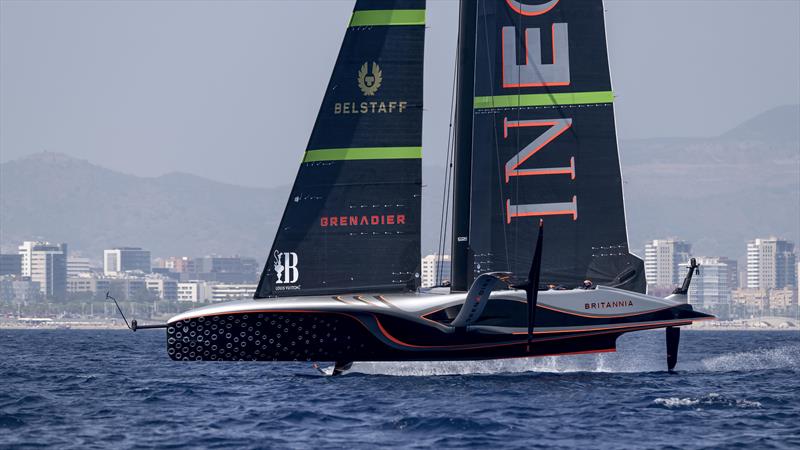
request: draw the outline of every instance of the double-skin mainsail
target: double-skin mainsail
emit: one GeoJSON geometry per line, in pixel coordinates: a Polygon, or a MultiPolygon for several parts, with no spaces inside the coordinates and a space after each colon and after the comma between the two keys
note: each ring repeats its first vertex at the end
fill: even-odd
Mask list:
{"type": "Polygon", "coordinates": [[[481,0],[461,2],[458,95],[455,162],[452,288],[464,291],[481,272],[509,271],[523,280],[530,265],[539,217],[546,219],[548,231],[542,265],[542,282],[574,288],[585,279],[638,292],[646,290],[643,262],[629,253],[612,99],[602,0],[553,0],[541,2],[510,0],[481,0]]]}

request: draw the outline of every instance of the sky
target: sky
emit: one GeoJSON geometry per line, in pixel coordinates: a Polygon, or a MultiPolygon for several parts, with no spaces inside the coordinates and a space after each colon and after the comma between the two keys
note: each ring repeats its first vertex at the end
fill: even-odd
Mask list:
{"type": "MultiPolygon", "coordinates": [[[[322,0],[262,1],[0,1],[0,162],[42,151],[60,152],[126,173],[143,176],[185,172],[235,184],[267,187],[291,183],[302,155],[353,7],[353,1],[322,0]]],[[[751,117],[776,106],[800,103],[800,1],[606,0],[607,31],[620,139],[716,136],[751,117]]],[[[443,164],[447,139],[457,25],[457,0],[428,0],[423,151],[428,164],[443,164]]]]}

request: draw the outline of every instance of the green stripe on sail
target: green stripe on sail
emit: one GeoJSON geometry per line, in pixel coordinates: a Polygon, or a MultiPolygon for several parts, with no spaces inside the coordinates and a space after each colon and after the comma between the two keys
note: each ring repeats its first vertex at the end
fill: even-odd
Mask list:
{"type": "Polygon", "coordinates": [[[552,94],[533,94],[489,96],[474,97],[474,109],[539,106],[578,105],[583,104],[606,103],[613,103],[614,96],[612,91],[599,91],[595,92],[556,93],[552,94]]]}
{"type": "Polygon", "coordinates": [[[328,149],[308,150],[305,154],[303,162],[329,161],[338,160],[367,160],[390,159],[418,159],[422,158],[422,147],[373,147],[371,148],[350,148],[328,149]]]}
{"type": "Polygon", "coordinates": [[[362,26],[377,26],[400,25],[425,25],[425,10],[363,10],[361,11],[354,11],[350,23],[349,27],[362,26]]]}

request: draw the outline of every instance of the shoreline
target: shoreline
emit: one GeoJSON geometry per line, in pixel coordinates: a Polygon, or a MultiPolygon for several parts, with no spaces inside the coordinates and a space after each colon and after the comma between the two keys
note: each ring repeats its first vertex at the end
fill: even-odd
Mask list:
{"type": "MultiPolygon", "coordinates": [[[[128,330],[127,326],[123,323],[117,322],[100,322],[78,321],[72,322],[68,321],[50,322],[36,325],[24,323],[19,323],[15,321],[2,321],[0,324],[0,330],[128,330]]],[[[697,331],[800,331],[800,326],[777,327],[769,326],[759,326],[740,323],[726,323],[722,322],[702,323],[681,327],[686,330],[697,331]]],[[[761,322],[758,318],[750,320],[761,322]]]]}

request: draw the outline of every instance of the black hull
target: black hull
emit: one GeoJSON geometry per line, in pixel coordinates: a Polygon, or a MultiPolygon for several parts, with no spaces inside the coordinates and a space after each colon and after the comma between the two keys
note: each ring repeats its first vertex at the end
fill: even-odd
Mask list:
{"type": "Polygon", "coordinates": [[[172,360],[225,361],[418,361],[497,359],[615,351],[616,339],[625,332],[690,324],[691,309],[679,308],[669,314],[669,320],[640,320],[653,318],[642,317],[629,323],[601,324],[572,331],[536,332],[529,350],[526,333],[447,333],[417,323],[371,313],[354,313],[295,311],[252,312],[206,316],[173,322],[167,328],[167,351],[172,360]]]}

